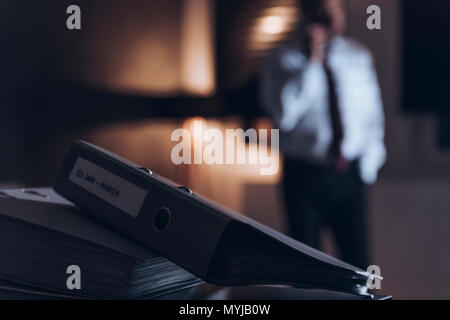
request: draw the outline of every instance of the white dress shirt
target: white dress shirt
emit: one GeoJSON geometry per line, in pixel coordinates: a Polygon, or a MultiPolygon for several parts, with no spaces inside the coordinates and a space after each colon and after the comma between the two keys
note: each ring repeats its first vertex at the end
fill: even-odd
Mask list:
{"type": "MultiPolygon", "coordinates": [[[[333,139],[333,133],[328,94],[329,90],[326,72],[322,63],[310,61],[297,46],[286,46],[277,50],[269,58],[263,67],[261,90],[263,106],[272,118],[276,127],[280,128],[280,147],[287,158],[300,159],[319,164],[329,163],[329,149],[333,139]]],[[[384,143],[384,117],[381,96],[371,53],[361,45],[344,37],[336,37],[330,41],[327,60],[335,82],[344,136],[341,146],[341,153],[346,160],[360,160],[360,176],[365,183],[370,184],[376,181],[378,171],[385,162],[386,154],[384,143]]]]}

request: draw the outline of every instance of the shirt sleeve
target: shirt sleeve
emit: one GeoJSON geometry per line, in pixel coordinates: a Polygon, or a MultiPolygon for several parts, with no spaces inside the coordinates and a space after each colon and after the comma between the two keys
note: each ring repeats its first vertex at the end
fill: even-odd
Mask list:
{"type": "Polygon", "coordinates": [[[299,53],[296,54],[292,53],[283,55],[276,55],[270,58],[266,63],[262,72],[261,95],[262,104],[265,110],[271,117],[277,127],[284,131],[288,132],[294,130],[298,123],[306,113],[314,104],[317,98],[326,93],[326,77],[323,65],[319,62],[311,62],[299,53]]]}
{"type": "Polygon", "coordinates": [[[367,53],[368,69],[368,82],[369,94],[367,97],[367,101],[371,106],[370,110],[372,111],[368,120],[367,133],[367,140],[362,154],[360,160],[360,174],[363,181],[367,184],[372,184],[376,182],[379,171],[385,162],[386,160],[386,150],[384,142],[385,132],[385,120],[381,95],[375,68],[372,57],[368,51],[367,53]]]}

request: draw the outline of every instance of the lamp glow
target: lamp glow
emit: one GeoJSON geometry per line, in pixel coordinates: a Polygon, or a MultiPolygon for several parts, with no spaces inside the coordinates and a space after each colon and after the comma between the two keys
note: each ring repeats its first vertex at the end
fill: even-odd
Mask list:
{"type": "Polygon", "coordinates": [[[262,18],[262,19],[260,27],[262,32],[268,34],[273,35],[281,33],[285,30],[286,22],[284,18],[280,16],[269,16],[262,18]]]}

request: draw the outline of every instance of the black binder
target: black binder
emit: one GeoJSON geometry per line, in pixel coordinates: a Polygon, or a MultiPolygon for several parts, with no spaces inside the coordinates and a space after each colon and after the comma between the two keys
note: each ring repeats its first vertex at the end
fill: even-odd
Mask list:
{"type": "Polygon", "coordinates": [[[56,192],[97,218],[151,250],[163,256],[208,282],[219,286],[235,286],[269,284],[291,285],[301,287],[328,289],[362,295],[368,295],[367,282],[372,275],[294,240],[266,226],[193,193],[186,187],[178,185],[150,171],[98,147],[82,141],[76,141],[71,146],[62,165],[55,188],[56,192]]]}

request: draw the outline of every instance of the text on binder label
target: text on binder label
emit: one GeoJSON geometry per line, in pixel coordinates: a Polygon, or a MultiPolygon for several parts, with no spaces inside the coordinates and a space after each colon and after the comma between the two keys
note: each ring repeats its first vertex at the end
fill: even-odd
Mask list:
{"type": "Polygon", "coordinates": [[[70,181],[89,192],[106,201],[117,208],[136,218],[140,211],[144,201],[147,195],[146,191],[91,162],[80,157],[77,160],[73,168],[69,178],[70,181]]]}

